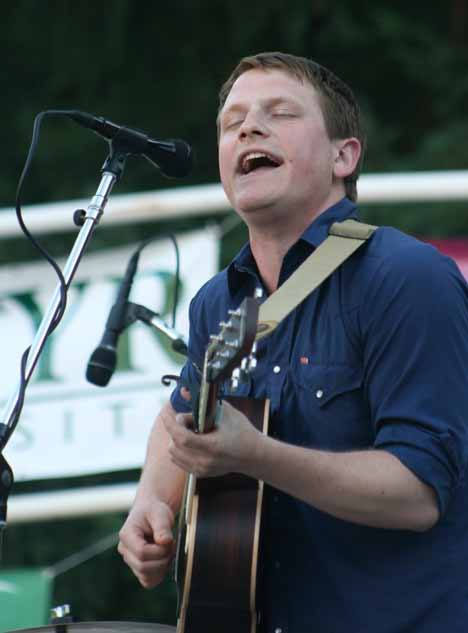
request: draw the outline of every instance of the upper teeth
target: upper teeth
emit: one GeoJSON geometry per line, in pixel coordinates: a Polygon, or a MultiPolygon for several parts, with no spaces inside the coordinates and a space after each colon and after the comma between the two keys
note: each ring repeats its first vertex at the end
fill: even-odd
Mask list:
{"type": "Polygon", "coordinates": [[[242,163],[242,170],[243,172],[247,172],[249,168],[249,162],[255,159],[260,158],[266,158],[271,161],[276,163],[277,161],[270,156],[264,153],[258,152],[253,152],[249,153],[243,158],[242,163]]]}

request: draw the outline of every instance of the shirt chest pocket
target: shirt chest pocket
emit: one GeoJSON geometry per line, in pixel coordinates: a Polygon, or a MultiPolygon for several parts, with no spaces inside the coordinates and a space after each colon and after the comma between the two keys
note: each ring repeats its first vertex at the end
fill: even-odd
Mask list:
{"type": "Polygon", "coordinates": [[[301,424],[305,425],[303,435],[308,436],[314,446],[330,450],[348,450],[369,446],[374,441],[368,406],[363,386],[363,372],[361,366],[335,365],[314,365],[296,366],[293,376],[295,387],[296,404],[301,424]]]}

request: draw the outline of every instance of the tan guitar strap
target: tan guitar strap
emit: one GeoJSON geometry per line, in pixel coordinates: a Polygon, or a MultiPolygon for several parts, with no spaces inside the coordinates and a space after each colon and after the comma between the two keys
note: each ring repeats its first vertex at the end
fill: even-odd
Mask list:
{"type": "Polygon", "coordinates": [[[283,285],[278,288],[260,307],[259,314],[258,331],[256,341],[270,334],[287,315],[327,278],[349,257],[363,244],[370,238],[378,227],[350,219],[342,222],[337,222],[331,225],[328,236],[324,241],[296,270],[283,285]]]}

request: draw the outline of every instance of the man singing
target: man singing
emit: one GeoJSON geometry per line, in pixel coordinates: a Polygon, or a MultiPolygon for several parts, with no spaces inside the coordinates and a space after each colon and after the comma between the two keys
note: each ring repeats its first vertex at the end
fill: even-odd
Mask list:
{"type": "MultiPolygon", "coordinates": [[[[468,502],[465,474],[468,452],[468,287],[454,263],[431,247],[391,228],[380,227],[372,238],[311,294],[258,347],[258,365],[241,396],[271,399],[270,434],[261,435],[243,415],[225,403],[217,429],[207,434],[194,434],[187,391],[178,387],[155,421],[135,502],[121,533],[120,553],[145,588],[160,584],[174,556],[173,524],[180,505],[187,472],[206,478],[236,471],[266,482],[263,523],[262,590],[258,596],[263,632],[274,633],[466,633],[468,625],[468,502]]],[[[250,240],[230,265],[202,287],[191,303],[189,359],[182,372],[182,383],[198,380],[193,363],[201,367],[207,342],[225,316],[258,286],[271,295],[325,239],[332,223],[358,217],[356,186],[365,142],[359,109],[350,88],[326,68],[310,60],[282,53],[264,53],[243,59],[221,89],[218,121],[220,177],[227,197],[248,228],[250,240]]]]}

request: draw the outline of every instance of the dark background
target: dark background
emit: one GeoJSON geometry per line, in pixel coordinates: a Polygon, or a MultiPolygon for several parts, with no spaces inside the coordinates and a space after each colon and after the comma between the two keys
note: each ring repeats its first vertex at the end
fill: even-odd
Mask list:
{"type": "MultiPolygon", "coordinates": [[[[157,138],[181,137],[195,146],[196,162],[192,176],[182,181],[167,181],[145,160],[130,159],[116,193],[210,183],[218,181],[215,120],[219,87],[241,56],[265,50],[280,50],[311,57],[329,67],[353,86],[367,119],[369,146],[363,172],[382,172],[458,169],[468,168],[468,0],[416,3],[400,0],[355,0],[351,3],[331,3],[324,0],[215,1],[197,0],[168,3],[145,0],[112,0],[107,3],[63,0],[19,0],[2,5],[0,88],[1,100],[0,207],[13,207],[17,184],[30,142],[34,115],[47,108],[70,108],[84,110],[142,130],[157,138]]],[[[162,622],[174,621],[174,590],[170,582],[150,593],[141,589],[113,549],[56,579],[54,603],[70,602],[79,619],[152,619],[162,622]]],[[[63,118],[45,121],[38,150],[22,198],[27,204],[93,196],[107,149],[103,140],[63,118]]],[[[3,566],[50,565],[121,527],[124,517],[111,515],[104,518],[9,526],[5,540],[3,566]]],[[[455,236],[468,234],[467,202],[368,206],[363,208],[363,219],[380,224],[390,224],[422,236],[455,236]]],[[[141,238],[168,228],[183,229],[193,225],[193,221],[115,230],[101,225],[90,248],[141,238]]],[[[137,471],[77,480],[17,485],[15,492],[136,479],[137,471]]],[[[24,239],[2,240],[0,262],[36,257],[31,245],[24,239]]],[[[222,243],[222,265],[245,239],[245,230],[239,226],[222,243]]],[[[42,239],[55,256],[66,253],[71,239],[68,234],[42,239]]]]}

